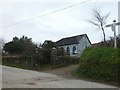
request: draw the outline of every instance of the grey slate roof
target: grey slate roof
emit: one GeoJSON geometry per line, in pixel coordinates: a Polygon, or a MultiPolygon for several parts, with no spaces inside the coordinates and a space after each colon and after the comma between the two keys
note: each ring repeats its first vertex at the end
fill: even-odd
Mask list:
{"type": "MultiPolygon", "coordinates": [[[[87,36],[86,34],[81,34],[83,35],[79,35],[70,37],[64,38],[56,42],[56,46],[58,47],[59,46],[69,45],[74,44],[78,44],[81,39],[83,36],[87,36]]],[[[89,37],[87,37],[87,38],[88,38],[89,37]]]]}

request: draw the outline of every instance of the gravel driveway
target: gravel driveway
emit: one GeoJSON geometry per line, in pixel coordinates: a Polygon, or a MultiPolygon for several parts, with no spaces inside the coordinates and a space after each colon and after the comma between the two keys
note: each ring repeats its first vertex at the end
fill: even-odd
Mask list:
{"type": "Polygon", "coordinates": [[[115,88],[117,87],[102,84],[91,82],[80,80],[72,79],[64,78],[64,77],[53,74],[47,73],[39,72],[28,70],[21,69],[15,68],[4,66],[2,66],[2,87],[5,88],[115,88]]]}

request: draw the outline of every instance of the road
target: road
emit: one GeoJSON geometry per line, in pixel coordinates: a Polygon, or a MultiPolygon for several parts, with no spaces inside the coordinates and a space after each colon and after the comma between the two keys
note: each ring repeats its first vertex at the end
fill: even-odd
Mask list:
{"type": "Polygon", "coordinates": [[[80,80],[72,79],[64,78],[61,76],[60,76],[53,74],[40,72],[28,70],[20,69],[11,67],[3,66],[2,67],[2,88],[115,88],[117,87],[102,84],[91,82],[80,80]]]}

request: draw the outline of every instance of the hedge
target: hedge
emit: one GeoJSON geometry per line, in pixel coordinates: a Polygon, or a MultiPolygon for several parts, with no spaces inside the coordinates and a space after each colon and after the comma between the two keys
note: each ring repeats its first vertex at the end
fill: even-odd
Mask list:
{"type": "Polygon", "coordinates": [[[120,49],[109,48],[105,47],[107,48],[103,47],[105,48],[87,48],[83,53],[81,56],[80,61],[80,65],[76,73],[80,76],[78,77],[83,77],[93,79],[105,81],[110,82],[114,82],[118,84],[120,81],[119,75],[118,75],[119,73],[117,72],[120,72],[119,68],[120,62],[120,57],[117,56],[120,56],[120,52],[119,54],[120,49]]]}

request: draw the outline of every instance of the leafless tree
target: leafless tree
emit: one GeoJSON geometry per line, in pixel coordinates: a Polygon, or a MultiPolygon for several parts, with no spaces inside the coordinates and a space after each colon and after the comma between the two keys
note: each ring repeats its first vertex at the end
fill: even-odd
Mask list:
{"type": "Polygon", "coordinates": [[[104,43],[106,41],[105,37],[106,37],[104,28],[105,28],[107,18],[109,17],[110,13],[106,14],[107,15],[103,15],[102,16],[101,11],[100,9],[93,9],[93,19],[87,21],[90,23],[96,26],[101,30],[102,30],[102,31],[104,38],[104,43]]]}
{"type": "Polygon", "coordinates": [[[0,38],[0,52],[2,50],[5,43],[5,40],[2,38],[0,38]]]}

